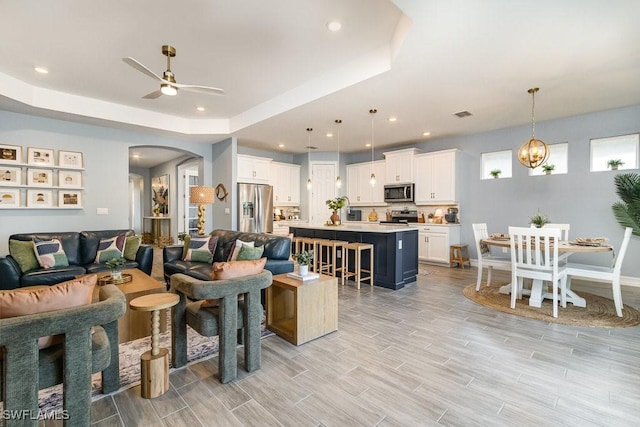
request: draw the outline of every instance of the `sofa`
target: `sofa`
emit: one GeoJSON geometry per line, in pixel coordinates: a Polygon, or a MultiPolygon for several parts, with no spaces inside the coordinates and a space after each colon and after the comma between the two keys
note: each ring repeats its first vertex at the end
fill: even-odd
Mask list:
{"type": "MultiPolygon", "coordinates": [[[[69,232],[55,232],[14,234],[10,236],[9,240],[27,241],[59,239],[68,261],[69,265],[64,267],[56,267],[47,269],[39,267],[22,272],[20,265],[12,255],[0,258],[0,290],[8,290],[20,287],[39,285],[52,285],[73,279],[78,276],[83,274],[109,271],[109,267],[104,264],[95,263],[98,247],[100,240],[114,237],[124,233],[127,236],[134,236],[133,230],[112,230],[69,232]]],[[[153,247],[148,245],[140,245],[135,256],[135,260],[127,260],[124,269],[138,268],[150,276],[153,262],[153,247]]]]}
{"type": "MultiPolygon", "coordinates": [[[[262,256],[267,258],[265,269],[270,271],[274,275],[284,273],[293,272],[294,264],[290,259],[291,251],[291,239],[285,236],[262,233],[251,233],[216,229],[211,232],[210,236],[217,236],[218,241],[213,257],[213,262],[220,262],[227,261],[232,250],[234,243],[237,239],[247,242],[251,241],[255,242],[255,246],[264,246],[264,251],[262,256]]],[[[163,247],[163,267],[166,283],[170,283],[170,278],[172,274],[181,273],[205,281],[211,280],[212,264],[203,262],[183,261],[183,246],[173,245],[163,247]]]]}

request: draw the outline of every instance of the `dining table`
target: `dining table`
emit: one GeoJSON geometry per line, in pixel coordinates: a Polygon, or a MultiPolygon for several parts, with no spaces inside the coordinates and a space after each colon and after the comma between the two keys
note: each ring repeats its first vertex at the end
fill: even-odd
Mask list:
{"type": "MultiPolygon", "coordinates": [[[[558,246],[559,258],[562,253],[564,259],[573,253],[598,253],[613,252],[613,247],[607,243],[595,244],[585,244],[575,240],[573,241],[560,241],[558,246]]],[[[533,280],[531,290],[523,289],[523,294],[529,296],[529,305],[535,307],[540,307],[544,298],[553,299],[553,294],[549,292],[545,292],[546,288],[541,280],[533,280]]],[[[510,240],[507,234],[500,237],[491,237],[482,239],[481,243],[490,246],[502,248],[510,248],[510,240]]],[[[566,289],[566,293],[567,301],[578,307],[586,307],[586,300],[570,289],[566,289]]],[[[503,294],[510,294],[512,289],[511,283],[501,287],[499,292],[503,294]]]]}

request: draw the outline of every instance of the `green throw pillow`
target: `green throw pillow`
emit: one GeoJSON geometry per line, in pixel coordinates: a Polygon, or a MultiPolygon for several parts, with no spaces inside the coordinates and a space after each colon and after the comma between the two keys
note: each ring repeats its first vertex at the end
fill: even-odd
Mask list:
{"type": "Polygon", "coordinates": [[[10,239],[9,242],[9,250],[10,254],[15,260],[23,273],[40,267],[37,259],[35,255],[33,243],[32,241],[22,241],[10,239]]]}
{"type": "Polygon", "coordinates": [[[264,246],[254,247],[248,246],[243,244],[239,251],[238,255],[237,260],[257,260],[261,258],[264,250],[264,246]]]}
{"type": "Polygon", "coordinates": [[[135,261],[137,252],[141,245],[142,241],[142,236],[138,235],[130,236],[126,238],[124,250],[124,258],[131,261],[135,261]]]}

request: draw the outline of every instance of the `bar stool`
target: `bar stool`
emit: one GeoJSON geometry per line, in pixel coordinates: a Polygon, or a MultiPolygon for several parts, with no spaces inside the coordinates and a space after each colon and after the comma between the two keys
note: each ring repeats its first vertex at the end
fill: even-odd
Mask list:
{"type": "Polygon", "coordinates": [[[318,262],[318,268],[317,272],[321,274],[327,274],[335,277],[339,277],[339,273],[344,270],[345,262],[345,246],[349,243],[345,241],[320,239],[316,241],[316,245],[318,256],[317,260],[318,262]],[[340,257],[338,259],[338,252],[340,252],[340,257]],[[340,266],[337,265],[340,258],[340,260],[340,266]]]}
{"type": "Polygon", "coordinates": [[[455,244],[450,246],[450,264],[457,264],[464,269],[464,263],[469,263],[469,267],[471,265],[469,257],[468,245],[464,244],[455,244]]]}
{"type": "Polygon", "coordinates": [[[315,272],[321,273],[324,271],[326,271],[328,275],[334,265],[331,262],[331,257],[330,250],[332,246],[331,244],[331,240],[325,239],[316,238],[314,244],[314,259],[313,263],[315,272]]]}
{"type": "Polygon", "coordinates": [[[369,280],[370,286],[373,287],[374,267],[373,269],[374,261],[374,245],[369,243],[352,242],[344,246],[344,268],[342,271],[342,285],[345,285],[345,279],[351,277],[355,278],[357,289],[360,289],[360,282],[363,281],[369,280]],[[368,250],[369,250],[370,260],[370,265],[369,270],[362,269],[362,252],[368,250]],[[355,264],[353,273],[349,271],[349,251],[354,251],[354,258],[355,264]],[[362,276],[363,273],[369,273],[369,276],[362,276]]]}

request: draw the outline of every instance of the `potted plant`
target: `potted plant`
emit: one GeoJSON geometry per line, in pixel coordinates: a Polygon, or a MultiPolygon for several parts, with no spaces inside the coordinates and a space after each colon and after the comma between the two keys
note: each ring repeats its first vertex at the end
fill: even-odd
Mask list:
{"type": "Polygon", "coordinates": [[[612,208],[615,218],[622,227],[633,227],[633,235],[640,236],[640,174],[634,173],[622,173],[615,175],[614,180],[617,195],[622,199],[613,204],[612,208]]]}
{"type": "Polygon", "coordinates": [[[537,228],[542,228],[545,224],[549,223],[549,220],[547,216],[543,214],[538,210],[538,211],[535,215],[530,218],[530,224],[534,225],[537,228]]]}
{"type": "Polygon", "coordinates": [[[619,166],[620,166],[624,165],[624,162],[620,159],[612,159],[608,161],[607,164],[611,169],[612,170],[618,170],[619,166]]]}
{"type": "Polygon", "coordinates": [[[295,254],[291,257],[298,263],[299,267],[299,273],[301,276],[305,276],[308,274],[308,270],[309,266],[312,261],[314,256],[313,251],[305,251],[295,254]]]}
{"type": "Polygon", "coordinates": [[[122,257],[113,258],[105,263],[111,270],[111,276],[113,280],[122,280],[122,273],[121,271],[124,266],[126,262],[126,259],[122,257]]]}
{"type": "Polygon", "coordinates": [[[543,170],[547,175],[550,175],[555,168],[555,165],[553,164],[545,164],[541,166],[543,170]]]}
{"type": "Polygon", "coordinates": [[[342,197],[337,197],[333,199],[326,200],[326,204],[333,213],[330,218],[333,224],[338,224],[340,221],[340,217],[338,211],[346,205],[347,198],[344,196],[340,196],[342,197]]]}
{"type": "Polygon", "coordinates": [[[187,235],[187,233],[185,232],[179,232],[177,236],[179,241],[184,242],[185,238],[187,235]]]}
{"type": "Polygon", "coordinates": [[[500,175],[502,171],[499,169],[495,169],[490,172],[490,175],[495,179],[499,178],[499,174],[500,175]]]}

